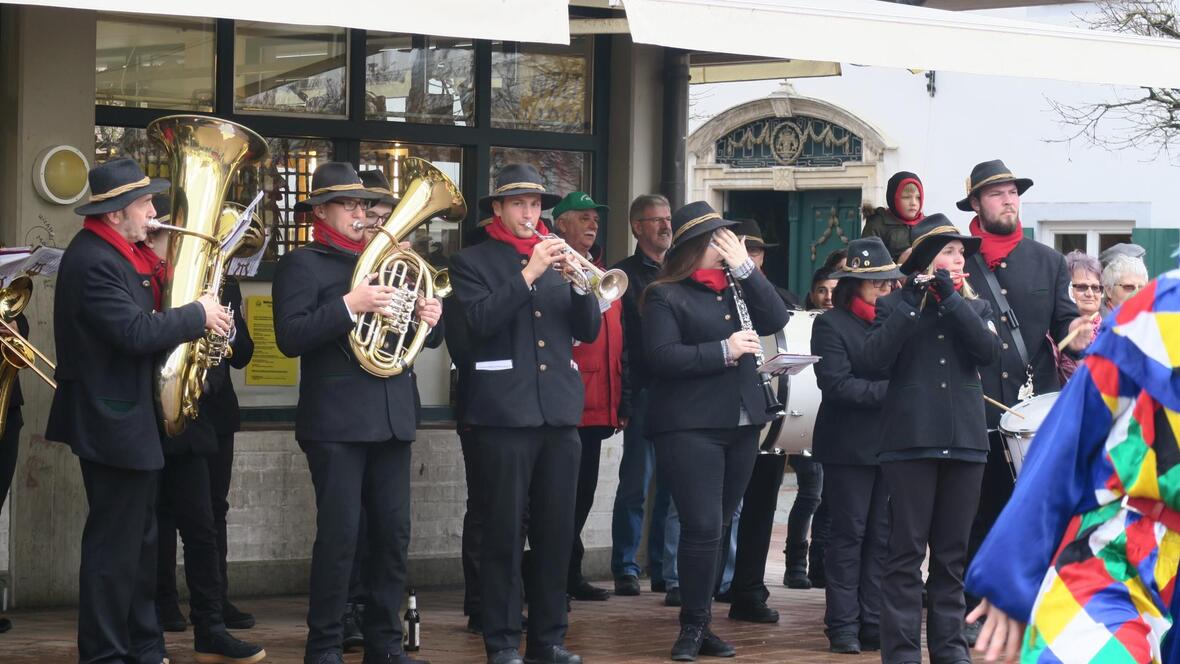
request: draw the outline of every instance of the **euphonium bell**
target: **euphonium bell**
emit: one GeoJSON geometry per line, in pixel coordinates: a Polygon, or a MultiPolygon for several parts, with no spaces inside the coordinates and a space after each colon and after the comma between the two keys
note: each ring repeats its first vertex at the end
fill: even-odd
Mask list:
{"type": "Polygon", "coordinates": [[[52,372],[57,366],[16,330],[15,318],[24,310],[31,298],[32,280],[26,276],[19,276],[8,286],[0,289],[0,436],[5,430],[7,422],[6,417],[16,379],[20,369],[29,368],[49,386],[56,389],[56,382],[41,369],[37,365],[38,360],[44,362],[52,372]]]}

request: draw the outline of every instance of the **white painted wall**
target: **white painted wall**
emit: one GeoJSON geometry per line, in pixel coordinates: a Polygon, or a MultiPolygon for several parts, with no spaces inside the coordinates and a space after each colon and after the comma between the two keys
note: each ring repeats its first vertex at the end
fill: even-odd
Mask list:
{"type": "MultiPolygon", "coordinates": [[[[972,215],[958,211],[953,204],[965,195],[965,181],[974,163],[1001,158],[1017,174],[1036,181],[1022,201],[1042,205],[1025,208],[1025,225],[1035,221],[1036,210],[1063,211],[1072,203],[1133,203],[1136,211],[1150,210],[1145,219],[1134,219],[1140,227],[1176,227],[1180,219],[1173,193],[1180,184],[1180,167],[1148,149],[1111,152],[1078,139],[1072,143],[1057,142],[1071,134],[1068,127],[1062,126],[1047,99],[1070,103],[1108,99],[1116,92],[1115,87],[937,72],[935,97],[928,96],[925,75],[902,70],[844,64],[841,77],[793,80],[798,95],[817,98],[844,107],[880,129],[897,149],[885,153],[886,175],[901,169],[919,173],[927,191],[926,213],[943,212],[964,227],[972,215]]],[[[768,95],[779,87],[779,80],[692,86],[690,131],[727,108],[768,95]]],[[[991,12],[1014,18],[1077,25],[1077,13],[1093,10],[1089,5],[1035,7],[991,12]]]]}

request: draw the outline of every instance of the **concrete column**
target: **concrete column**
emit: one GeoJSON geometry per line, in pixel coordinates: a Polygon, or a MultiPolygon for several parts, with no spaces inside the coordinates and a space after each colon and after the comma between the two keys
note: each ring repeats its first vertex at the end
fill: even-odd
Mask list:
{"type": "MultiPolygon", "coordinates": [[[[9,245],[51,243],[64,248],[80,227],[81,219],[74,214],[71,206],[58,206],[42,200],[33,189],[32,169],[37,155],[48,146],[63,144],[74,146],[90,158],[94,153],[94,107],[96,16],[92,11],[22,6],[0,5],[0,118],[0,244],[9,245]]],[[[46,442],[43,437],[52,391],[30,372],[21,372],[25,404],[19,461],[10,497],[9,566],[11,577],[10,601],[23,607],[76,603],[81,530],[86,516],[86,502],[77,460],[64,445],[46,442]]],[[[30,321],[32,342],[53,358],[52,306],[54,289],[52,277],[34,279],[34,297],[24,312],[30,321]]]]}

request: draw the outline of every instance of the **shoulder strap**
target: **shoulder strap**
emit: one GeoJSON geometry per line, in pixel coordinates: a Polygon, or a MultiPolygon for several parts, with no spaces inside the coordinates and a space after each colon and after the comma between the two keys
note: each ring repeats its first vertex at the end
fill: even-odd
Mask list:
{"type": "Polygon", "coordinates": [[[1015,346],[1023,364],[1027,368],[1030,364],[1030,358],[1021,333],[1019,321],[1003,293],[993,271],[987,266],[980,253],[976,253],[973,257],[976,263],[976,267],[984,276],[988,287],[1000,313],[1005,317],[1015,346]]]}

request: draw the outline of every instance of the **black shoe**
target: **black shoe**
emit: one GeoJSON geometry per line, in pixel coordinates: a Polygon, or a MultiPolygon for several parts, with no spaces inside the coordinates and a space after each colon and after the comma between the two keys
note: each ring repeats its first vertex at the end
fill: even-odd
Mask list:
{"type": "Polygon", "coordinates": [[[755,604],[737,603],[732,604],[728,614],[730,619],[749,622],[760,623],[777,623],[779,620],[779,613],[776,609],[769,608],[763,601],[755,604]]]}
{"type": "Polygon", "coordinates": [[[701,655],[717,657],[734,657],[736,654],[736,650],[733,646],[716,635],[710,629],[705,628],[703,637],[699,653],[701,655]]]}
{"type": "Polygon", "coordinates": [[[364,638],[361,628],[363,605],[352,603],[347,603],[345,609],[342,619],[342,628],[343,632],[342,645],[345,652],[349,652],[364,646],[364,638]]]}
{"type": "Polygon", "coordinates": [[[973,648],[974,647],[980,633],[984,620],[979,620],[973,623],[966,623],[963,628],[962,632],[969,648],[973,648]]]}
{"type": "Polygon", "coordinates": [[[809,572],[807,579],[811,588],[822,589],[826,587],[826,575],[822,572],[817,573],[813,572],[809,572]]]}
{"type": "Polygon", "coordinates": [[[679,634],[671,650],[671,660],[676,661],[695,661],[701,650],[704,638],[704,629],[702,625],[681,625],[679,634]]]}
{"type": "Polygon", "coordinates": [[[879,628],[875,627],[866,629],[862,627],[859,633],[859,641],[862,652],[880,651],[880,635],[879,628]]]}
{"type": "Polygon", "coordinates": [[[839,633],[828,636],[830,644],[829,649],[832,653],[842,654],[859,654],[862,650],[861,644],[858,639],[856,634],[848,632],[849,633],[839,633]]]}
{"type": "Polygon", "coordinates": [[[681,596],[679,587],[674,587],[669,589],[668,589],[665,595],[664,604],[670,607],[681,607],[681,596]]]}
{"type": "Polygon", "coordinates": [[[469,633],[482,635],[483,629],[481,615],[477,614],[469,615],[466,628],[469,633]]]}
{"type": "Polygon", "coordinates": [[[304,660],[304,664],[345,664],[341,653],[331,652],[324,652],[311,655],[305,655],[304,660]]]}
{"type": "Polygon", "coordinates": [[[610,593],[605,589],[594,586],[583,579],[579,584],[575,585],[569,592],[569,596],[576,600],[583,601],[604,601],[609,599],[610,593]]]}
{"type": "Polygon", "coordinates": [[[194,630],[194,648],[196,661],[200,664],[251,664],[261,661],[267,657],[264,649],[258,646],[238,640],[227,632],[222,630],[194,630]]]}
{"type": "Polygon", "coordinates": [[[626,596],[637,596],[641,593],[638,579],[635,575],[625,575],[615,579],[615,595],[626,596]]]}
{"type": "Polygon", "coordinates": [[[661,593],[666,592],[666,582],[662,580],[657,580],[659,581],[653,579],[651,583],[651,591],[655,593],[661,593]]]}
{"type": "Polygon", "coordinates": [[[731,604],[733,600],[732,592],[730,590],[724,591],[726,592],[716,594],[714,597],[714,601],[722,603],[731,604]]]}
{"type": "Polygon", "coordinates": [[[523,664],[523,661],[517,649],[513,648],[508,648],[488,655],[487,664],[523,664]]]}
{"type": "Polygon", "coordinates": [[[158,604],[156,608],[158,620],[161,630],[167,632],[185,632],[187,629],[188,622],[176,603],[169,602],[162,605],[158,604]]]}
{"type": "Polygon", "coordinates": [[[11,630],[13,625],[10,619],[4,617],[0,617],[0,633],[4,633],[11,630]]]}
{"type": "Polygon", "coordinates": [[[805,572],[788,570],[784,576],[783,585],[792,589],[811,589],[812,585],[805,572]]]}
{"type": "Polygon", "coordinates": [[[561,646],[550,645],[548,646],[529,646],[524,657],[524,664],[582,664],[583,659],[579,656],[570,652],[561,646]]]}
{"type": "Polygon", "coordinates": [[[414,659],[404,652],[379,654],[366,652],[362,660],[362,664],[431,664],[426,660],[414,659]]]}
{"type": "MultiPolygon", "coordinates": [[[[230,629],[237,629],[241,630],[254,628],[256,622],[254,616],[247,612],[242,611],[227,600],[223,601],[222,615],[225,626],[230,629]]],[[[358,624],[360,623],[358,615],[358,624]]]]}

